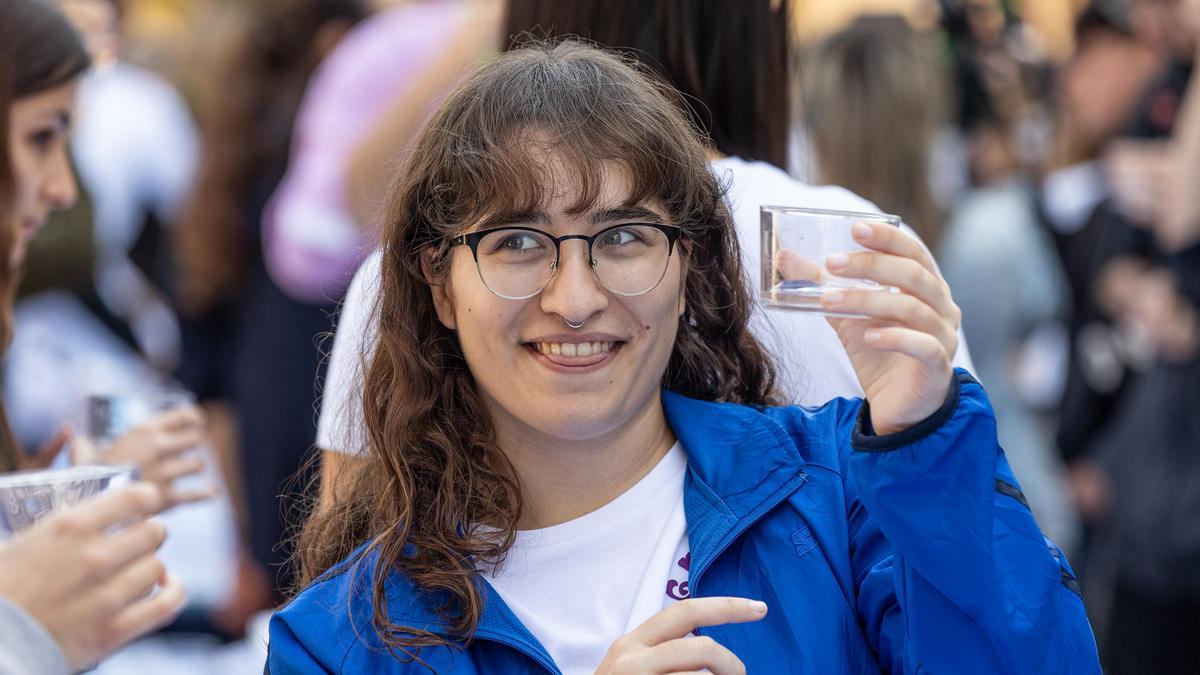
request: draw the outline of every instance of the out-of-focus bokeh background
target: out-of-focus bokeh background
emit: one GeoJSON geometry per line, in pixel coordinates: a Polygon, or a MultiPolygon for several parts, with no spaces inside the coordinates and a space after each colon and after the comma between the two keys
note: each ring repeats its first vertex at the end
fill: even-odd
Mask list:
{"type": "MultiPolygon", "coordinates": [[[[964,329],[978,371],[998,412],[1001,438],[1043,530],[1066,551],[1075,565],[1109,672],[1200,672],[1200,87],[1191,87],[1200,34],[1200,1],[1182,0],[791,0],[793,90],[775,93],[793,109],[788,171],[804,181],[843,185],[906,219],[935,253],[964,313],[964,329]]],[[[375,241],[374,210],[404,149],[403,140],[463,71],[499,46],[503,0],[56,0],[88,38],[98,64],[83,82],[72,152],[83,198],[68,212],[56,215],[32,246],[16,312],[16,334],[3,371],[5,406],[22,444],[37,448],[83,414],[86,399],[164,386],[192,393],[209,414],[209,480],[226,486],[222,498],[176,508],[164,516],[171,533],[162,556],[190,589],[190,607],[172,627],[126,648],[100,666],[97,673],[260,673],[267,615],[288,591],[289,523],[305,497],[327,341],[349,278],[375,241]]]]}

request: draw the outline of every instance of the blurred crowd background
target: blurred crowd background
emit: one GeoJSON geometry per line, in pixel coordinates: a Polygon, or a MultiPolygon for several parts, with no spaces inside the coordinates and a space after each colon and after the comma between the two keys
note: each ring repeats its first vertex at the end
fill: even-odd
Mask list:
{"type": "MultiPolygon", "coordinates": [[[[1192,87],[1194,58],[1200,46],[1200,1],[1181,0],[790,0],[792,89],[761,93],[789,107],[792,143],[787,157],[773,161],[804,181],[845,186],[905,219],[934,251],[962,309],[968,347],[997,412],[1001,439],[1043,530],[1067,552],[1077,571],[1109,672],[1200,672],[1200,643],[1200,86],[1192,87]]],[[[86,37],[98,65],[83,81],[71,154],[82,196],[70,210],[55,215],[31,248],[15,314],[15,336],[3,370],[5,406],[23,446],[41,448],[69,424],[87,424],[87,400],[157,387],[189,393],[205,407],[209,428],[207,481],[225,486],[220,498],[179,506],[165,515],[170,533],[162,557],[189,588],[190,608],[167,630],[128,647],[100,666],[100,673],[261,672],[265,616],[289,590],[288,539],[311,482],[324,356],[346,285],[376,239],[375,208],[420,121],[464,71],[498,48],[504,0],[56,0],[86,37]]]]}

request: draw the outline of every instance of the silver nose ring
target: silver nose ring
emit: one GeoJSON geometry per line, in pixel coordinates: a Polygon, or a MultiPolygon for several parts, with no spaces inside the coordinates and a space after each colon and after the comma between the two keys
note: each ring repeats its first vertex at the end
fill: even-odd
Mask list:
{"type": "Polygon", "coordinates": [[[586,322],[586,319],[576,324],[564,318],[563,321],[566,326],[572,329],[578,329],[583,327],[586,322]]]}

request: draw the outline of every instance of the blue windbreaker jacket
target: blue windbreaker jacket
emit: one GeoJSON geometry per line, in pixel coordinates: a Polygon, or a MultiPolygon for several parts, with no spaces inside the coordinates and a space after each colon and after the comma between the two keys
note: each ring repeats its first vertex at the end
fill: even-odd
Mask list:
{"type": "MultiPolygon", "coordinates": [[[[1098,656],[1074,576],[1062,553],[1039,532],[996,439],[994,416],[980,385],[960,370],[943,407],[925,422],[895,435],[874,436],[862,401],[838,399],[816,410],[792,407],[758,410],[744,406],[703,402],[663,392],[666,415],[689,459],[684,498],[692,560],[689,583],[691,596],[740,596],[764,600],[771,609],[763,621],[700,629],[736,654],[752,673],[1099,673],[1098,656]]],[[[273,675],[308,673],[428,673],[420,664],[398,660],[379,642],[370,623],[372,555],[312,584],[271,619],[268,670],[273,675]]],[[[479,581],[485,604],[474,640],[460,649],[426,648],[419,656],[438,673],[559,673],[550,656],[485,581],[479,581]]],[[[403,625],[444,632],[446,626],[433,609],[438,599],[418,592],[399,571],[392,573],[387,590],[389,617],[403,625]]]]}

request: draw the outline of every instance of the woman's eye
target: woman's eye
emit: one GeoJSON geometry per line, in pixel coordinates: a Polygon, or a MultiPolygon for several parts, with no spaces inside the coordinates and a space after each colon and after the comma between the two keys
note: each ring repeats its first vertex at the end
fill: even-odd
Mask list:
{"type": "Polygon", "coordinates": [[[515,234],[509,236],[502,240],[499,248],[511,251],[522,251],[532,249],[538,247],[538,243],[537,238],[530,234],[515,234]]]}
{"type": "Polygon", "coordinates": [[[600,244],[607,246],[617,246],[631,243],[639,240],[640,238],[635,232],[630,229],[622,229],[608,231],[601,239],[600,244]]]}
{"type": "Polygon", "coordinates": [[[55,140],[57,135],[56,131],[52,129],[43,129],[31,133],[28,138],[31,145],[41,152],[49,149],[55,140]]]}

